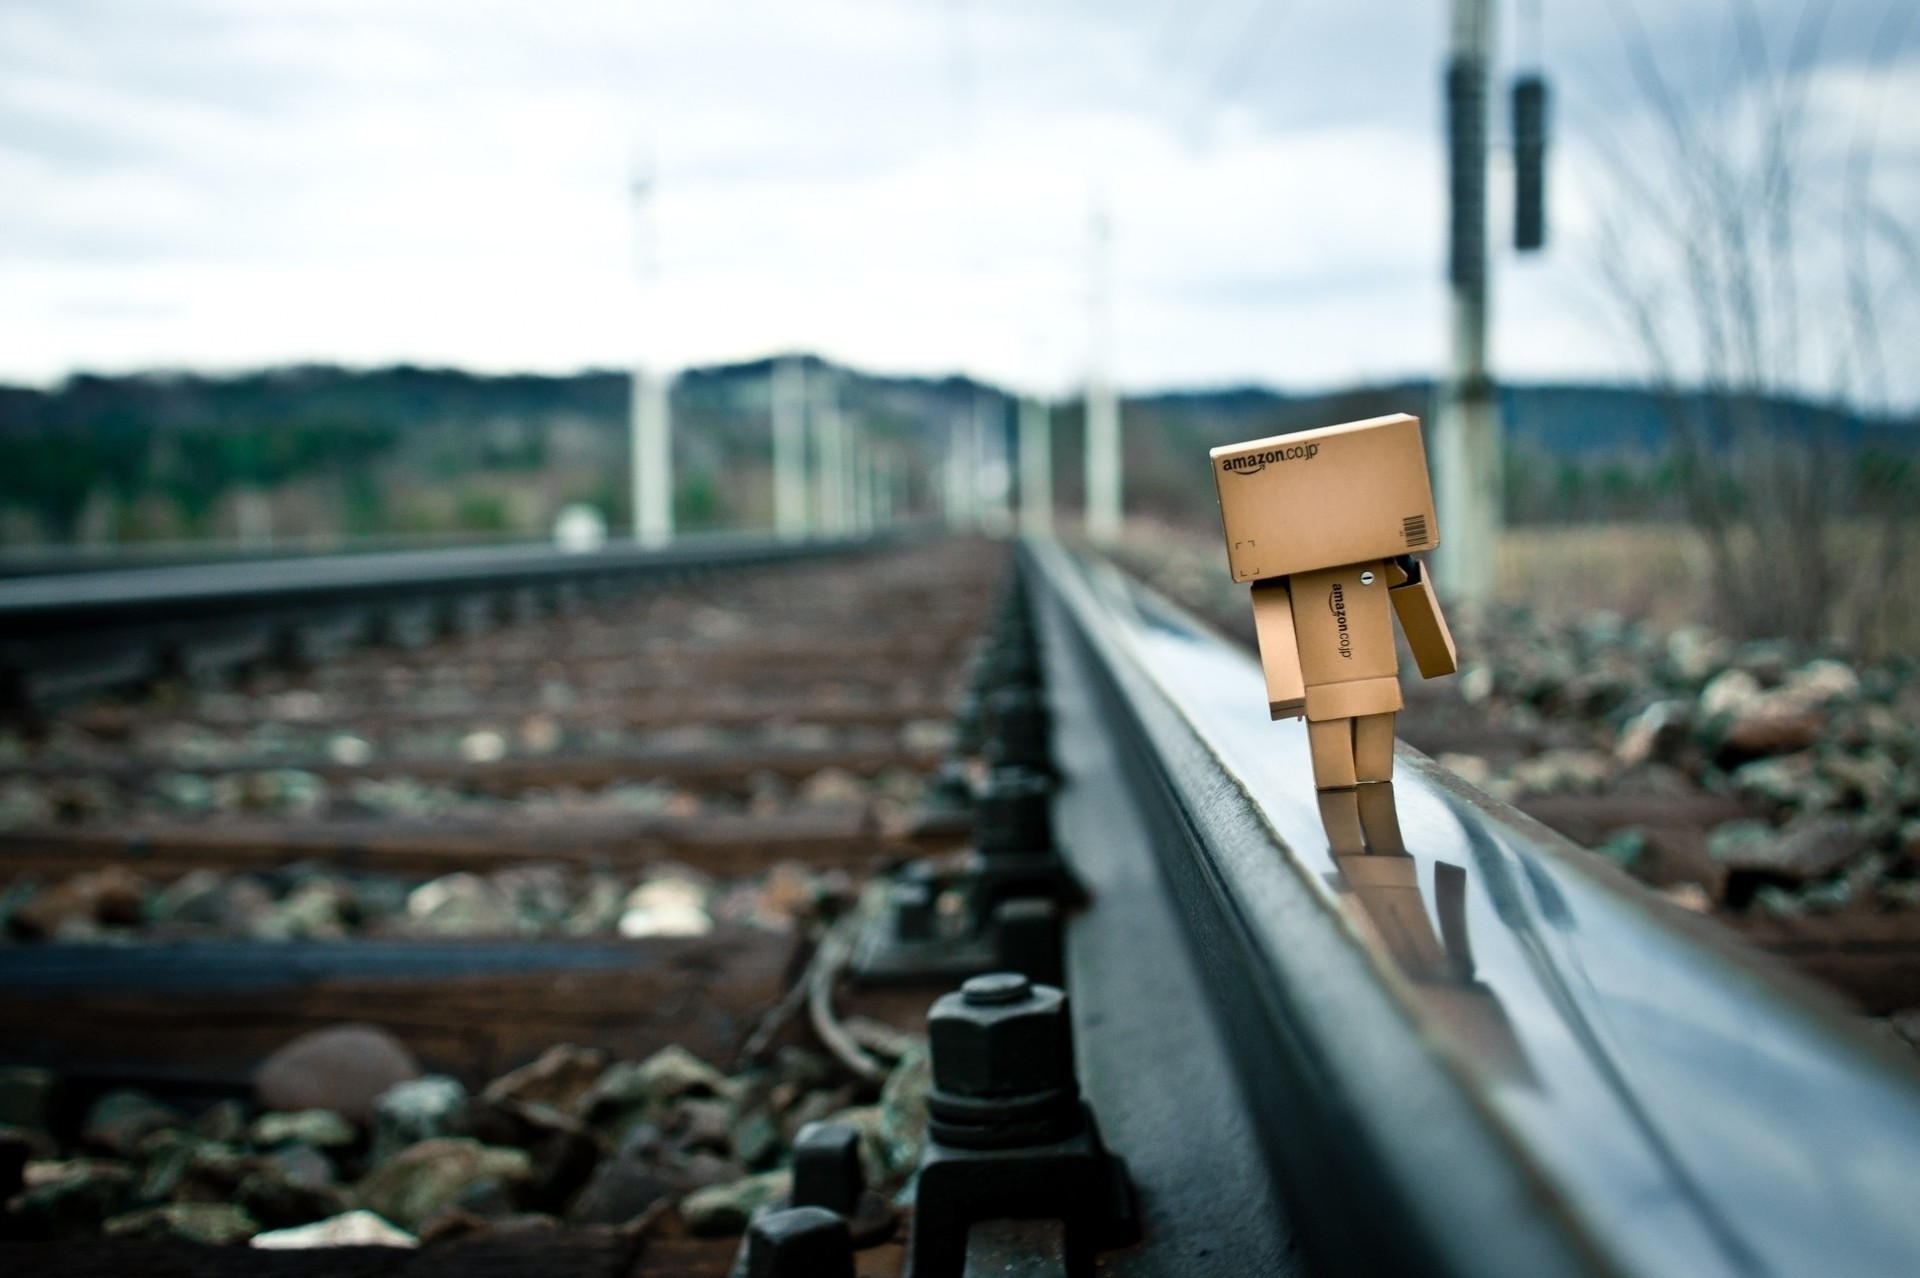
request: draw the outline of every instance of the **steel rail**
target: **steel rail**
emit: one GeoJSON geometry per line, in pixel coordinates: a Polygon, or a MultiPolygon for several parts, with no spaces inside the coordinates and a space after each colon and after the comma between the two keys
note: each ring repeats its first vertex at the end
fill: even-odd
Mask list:
{"type": "Polygon", "coordinates": [[[228,655],[256,656],[280,636],[305,627],[333,646],[360,637],[380,610],[425,605],[436,609],[521,592],[537,593],[651,579],[674,580],[694,574],[870,549],[897,539],[893,536],[837,540],[781,541],[758,534],[712,534],[656,549],[618,544],[588,552],[566,552],[546,544],[332,555],[89,572],[0,580],[0,688],[17,701],[33,701],[39,691],[85,690],[147,676],[171,647],[226,644],[228,655]]]}
{"type": "MultiPolygon", "coordinates": [[[[1095,891],[1095,906],[1068,930],[1069,971],[1083,1077],[1116,1149],[1133,1163],[1151,1217],[1153,1164],[1195,1155],[1132,1145],[1114,1111],[1205,1076],[1210,1040],[1224,1042],[1238,1093],[1214,1098],[1235,1138],[1251,1135],[1280,1200],[1262,1227],[1324,1271],[1480,1275],[1914,1273],[1920,1261],[1920,1073],[1808,985],[1655,897],[1510,807],[1477,792],[1404,745],[1383,823],[1376,801],[1364,851],[1314,793],[1304,730],[1267,721],[1261,675],[1253,658],[1116,570],[1042,541],[1021,548],[1061,727],[1063,843],[1095,891]],[[1176,921],[1188,955],[1159,957],[1099,935],[1102,913],[1142,909],[1100,888],[1135,819],[1145,820],[1158,881],[1118,878],[1176,921]],[[1191,960],[1212,1021],[1156,1048],[1146,1027],[1169,1009],[1129,1005],[1123,985],[1191,960]],[[1103,766],[1125,774],[1126,803],[1088,804],[1084,792],[1112,783],[1103,766]]],[[[1239,1168],[1224,1150],[1216,1191],[1231,1198],[1239,1168]]],[[[1120,1261],[1116,1273],[1182,1272],[1180,1265],[1120,1261]]],[[[1155,1129],[1177,1143],[1178,1123],[1155,1129]]]]}
{"type": "Polygon", "coordinates": [[[659,574],[774,562],[870,546],[873,540],[778,541],[755,535],[716,535],[657,549],[615,545],[588,552],[566,552],[544,544],[339,555],[103,571],[0,581],[0,631],[12,636],[76,631],[126,620],[146,620],[162,609],[168,618],[230,615],[266,609],[420,594],[545,585],[596,578],[659,574]]]}

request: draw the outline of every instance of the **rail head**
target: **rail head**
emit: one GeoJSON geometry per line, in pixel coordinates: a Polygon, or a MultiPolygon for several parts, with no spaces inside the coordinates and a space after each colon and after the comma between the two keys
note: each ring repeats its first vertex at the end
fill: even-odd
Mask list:
{"type": "Polygon", "coordinates": [[[784,541],[757,534],[707,534],[658,549],[619,544],[584,552],[567,552],[545,543],[267,559],[37,576],[0,581],[0,632],[13,639],[69,634],[155,620],[174,622],[415,596],[554,585],[570,581],[704,570],[869,549],[898,539],[890,536],[784,541]]]}
{"type": "Polygon", "coordinates": [[[1110,566],[1079,559],[1054,543],[1027,542],[1021,560],[1046,624],[1064,626],[1105,692],[1104,720],[1154,821],[1160,869],[1209,986],[1269,1161],[1297,1204],[1319,1258],[1381,1272],[1686,1275],[1916,1272],[1920,1254],[1920,1074],[1794,977],[1694,923],[1549,831],[1401,746],[1399,780],[1372,797],[1364,850],[1344,833],[1351,813],[1316,796],[1304,731],[1267,720],[1261,672],[1253,658],[1110,566]]]}

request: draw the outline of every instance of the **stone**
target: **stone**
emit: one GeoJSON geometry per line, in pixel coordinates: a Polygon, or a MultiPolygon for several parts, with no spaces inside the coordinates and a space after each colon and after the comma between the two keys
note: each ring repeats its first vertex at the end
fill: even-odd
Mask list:
{"type": "Polygon", "coordinates": [[[1736,651],[1733,658],[1737,668],[1752,673],[1764,684],[1774,684],[1785,678],[1791,664],[1792,654],[1791,645],[1785,639],[1772,638],[1745,641],[1736,651]]]}
{"type": "Polygon", "coordinates": [[[808,868],[796,862],[782,861],[774,865],[759,881],[739,883],[724,893],[713,907],[713,914],[724,921],[779,932],[791,932],[804,920],[815,914],[820,897],[819,879],[808,868]]]}
{"type": "Polygon", "coordinates": [[[561,1044],[550,1048],[534,1061],[493,1080],[481,1093],[482,1099],[489,1102],[508,1099],[572,1111],[581,1097],[596,1083],[607,1068],[608,1054],[600,1049],[561,1044]]]}
{"type": "Polygon", "coordinates": [[[561,925],[571,908],[574,888],[572,872],[565,866],[554,864],[531,864],[502,869],[489,876],[494,885],[509,901],[515,915],[517,929],[524,934],[541,934],[561,925]]]}
{"type": "Polygon", "coordinates": [[[489,880],[470,873],[458,872],[433,880],[414,889],[407,898],[406,912],[409,931],[421,935],[444,936],[503,936],[513,934],[517,922],[511,899],[489,880]]]}
{"type": "Polygon", "coordinates": [[[536,1209],[557,1211],[578,1191],[607,1153],[606,1140],[570,1116],[551,1107],[509,1099],[483,1100],[468,1113],[468,1133],[485,1144],[518,1148],[528,1152],[534,1175],[524,1199],[536,1209]]]}
{"type": "Polygon", "coordinates": [[[300,1250],[339,1247],[385,1247],[407,1249],[417,1248],[420,1242],[414,1235],[390,1223],[371,1211],[354,1210],[304,1226],[255,1234],[248,1244],[255,1248],[275,1250],[300,1250]]]}
{"type": "Polygon", "coordinates": [[[12,911],[7,924],[15,934],[31,939],[87,936],[103,927],[136,928],[146,920],[146,902],[153,886],[144,877],[117,865],[76,875],[39,892],[12,911]]]}
{"type": "Polygon", "coordinates": [[[1819,774],[1810,752],[1781,757],[1757,760],[1739,766],[1729,776],[1734,789],[1742,794],[1765,800],[1782,808],[1808,813],[1822,812],[1839,806],[1838,788],[1819,774]]]}
{"type": "Polygon", "coordinates": [[[736,1115],[734,1107],[726,1101],[703,1098],[684,1098],[673,1103],[662,1126],[678,1149],[685,1151],[701,1149],[720,1154],[730,1153],[732,1147],[731,1134],[736,1115]]]}
{"type": "Polygon", "coordinates": [[[271,898],[250,879],[231,880],[217,872],[203,868],[190,871],[156,893],[149,902],[149,917],[154,926],[169,931],[230,933],[246,931],[249,916],[271,909],[271,898]]]}
{"type": "Polygon", "coordinates": [[[704,885],[691,879],[660,877],[638,885],[627,898],[616,929],[622,936],[634,939],[649,937],[698,937],[712,932],[713,920],[707,909],[707,892],[704,885]]]}
{"type": "Polygon", "coordinates": [[[614,930],[624,910],[624,902],[627,890],[623,882],[612,875],[597,873],[590,877],[578,903],[560,928],[566,935],[585,936],[614,930]]]}
{"type": "Polygon", "coordinates": [[[276,905],[275,912],[287,936],[308,939],[344,939],[349,931],[347,920],[353,911],[353,894],[345,885],[328,878],[316,878],[301,882],[276,905]]]}
{"type": "Polygon", "coordinates": [[[503,734],[490,730],[480,730],[466,734],[459,740],[459,752],[462,759],[472,763],[496,762],[505,758],[508,752],[508,743],[503,734]]]}
{"type": "Polygon", "coordinates": [[[567,1217],[577,1223],[618,1225],[638,1217],[659,1200],[685,1192],[692,1187],[672,1164],[671,1156],[657,1130],[644,1124],[634,1129],[615,1152],[597,1166],[573,1202],[567,1217]]]}
{"type": "Polygon", "coordinates": [[[0,1126],[0,1207],[25,1187],[25,1168],[29,1162],[52,1159],[57,1152],[51,1140],[42,1133],[21,1127],[0,1126]]]}
{"type": "Polygon", "coordinates": [[[1671,671],[1676,679],[1685,684],[1699,683],[1724,666],[1732,654],[1731,646],[1723,639],[1703,627],[1689,626],[1674,630],[1666,640],[1666,656],[1671,671]]]}
{"type": "Polygon", "coordinates": [[[344,1192],[334,1185],[312,1183],[289,1176],[282,1166],[262,1160],[254,1160],[254,1168],[242,1178],[234,1190],[233,1199],[265,1228],[281,1228],[305,1224],[341,1214],[353,1206],[344,1192]]]}
{"type": "Polygon", "coordinates": [[[611,1066],[576,1101],[576,1112],[590,1122],[600,1126],[617,1125],[637,1114],[656,1120],[664,1117],[672,1102],[683,1097],[719,1097],[728,1093],[731,1085],[726,1075],[677,1044],[662,1049],[642,1062],[619,1062],[611,1066]]]}
{"type": "Polygon", "coordinates": [[[228,1245],[245,1241],[259,1232],[259,1224],[241,1207],[231,1203],[171,1203],[119,1215],[104,1221],[102,1232],[110,1237],[149,1239],[168,1239],[212,1245],[228,1245]]]}
{"type": "Polygon", "coordinates": [[[171,1199],[190,1175],[196,1153],[207,1142],[196,1134],[185,1131],[167,1129],[155,1133],[143,1141],[139,1152],[143,1167],[138,1196],[144,1201],[155,1202],[171,1199]]]}
{"type": "Polygon", "coordinates": [[[1762,821],[1742,820],[1717,825],[1708,835],[1708,856],[1731,871],[1801,881],[1825,878],[1867,850],[1867,840],[1846,819],[1823,817],[1799,820],[1777,830],[1762,821]]]}
{"type": "Polygon", "coordinates": [[[1537,795],[1567,792],[1594,792],[1604,789],[1613,776],[1616,764],[1610,755],[1591,750],[1551,749],[1515,764],[1508,776],[1520,795],[1537,795]]]}
{"type": "Polygon", "coordinates": [[[375,1104],[373,1159],[378,1162],[407,1147],[432,1138],[458,1135],[467,1110],[468,1096],[466,1089],[457,1079],[443,1075],[426,1075],[397,1084],[379,1097],[375,1104]]]}
{"type": "Polygon", "coordinates": [[[802,805],[819,808],[858,808],[864,806],[869,796],[868,785],[859,777],[841,768],[825,768],[811,775],[798,787],[797,796],[802,805]]]}
{"type": "Polygon", "coordinates": [[[309,1109],[295,1112],[272,1112],[261,1115],[252,1125],[249,1134],[253,1144],[264,1147],[292,1144],[306,1145],[318,1149],[335,1149],[349,1147],[358,1141],[359,1133],[354,1125],[333,1111],[326,1109],[309,1109]]]}
{"type": "Polygon", "coordinates": [[[1717,734],[1716,749],[1721,758],[1752,758],[1788,754],[1805,749],[1819,740],[1827,721],[1824,713],[1806,707],[1797,700],[1783,696],[1765,696],[1731,716],[1717,734]]]}
{"type": "Polygon", "coordinates": [[[0,1067],[0,1124],[44,1132],[49,1129],[58,1092],[59,1079],[51,1070],[26,1066],[0,1067]]]}
{"type": "Polygon", "coordinates": [[[292,1183],[315,1186],[332,1185],[336,1180],[336,1170],[333,1161],[318,1149],[304,1144],[290,1144],[277,1147],[257,1156],[260,1163],[277,1168],[282,1176],[292,1183]]]}
{"type": "Polygon", "coordinates": [[[121,1213],[130,1205],[134,1189],[134,1172],[124,1164],[95,1159],[78,1159],[63,1161],[30,1161],[21,1172],[25,1188],[7,1205],[18,1233],[27,1238],[68,1238],[94,1233],[104,1221],[121,1213]]]}
{"type": "Polygon", "coordinates": [[[136,1090],[122,1089],[106,1093],[89,1109],[81,1131],[81,1140],[88,1146],[124,1157],[132,1156],[146,1137],[160,1129],[189,1126],[183,1114],[136,1090]]]}
{"type": "Polygon", "coordinates": [[[1850,754],[1822,751],[1817,772],[1839,790],[1842,801],[1863,808],[1881,808],[1896,804],[1902,778],[1898,765],[1884,753],[1850,754]]]}
{"type": "Polygon", "coordinates": [[[1613,749],[1614,758],[1624,766],[1632,767],[1656,761],[1671,761],[1685,743],[1691,721],[1690,709],[1686,702],[1675,700],[1663,700],[1652,703],[1629,720],[1617,736],[1613,749]]]}
{"type": "Polygon", "coordinates": [[[851,1091],[845,1087],[831,1090],[814,1090],[803,1093],[782,1111],[780,1118],[780,1128],[783,1141],[791,1142],[801,1128],[809,1123],[825,1119],[848,1104],[851,1099],[851,1091]]]}
{"type": "Polygon", "coordinates": [[[879,1176],[869,1172],[869,1179],[876,1184],[902,1178],[917,1165],[928,1119],[927,1100],[932,1081],[931,1053],[923,1043],[920,1048],[903,1057],[895,1066],[882,1088],[880,1100],[881,1121],[878,1130],[883,1143],[884,1163],[879,1176]]]}
{"type": "Polygon", "coordinates": [[[370,1025],[348,1024],[311,1032],[294,1040],[270,1055],[254,1072],[253,1082],[257,1100],[264,1109],[283,1111],[327,1109],[354,1123],[365,1125],[372,1121],[375,1100],[396,1084],[420,1076],[421,1069],[409,1050],[387,1031],[370,1025]]]}
{"type": "Polygon", "coordinates": [[[441,1138],[427,1140],[396,1153],[363,1178],[355,1189],[360,1204],[404,1228],[415,1229],[436,1212],[454,1202],[468,1187],[481,1180],[494,1179],[507,1186],[522,1185],[532,1177],[531,1161],[524,1151],[486,1146],[468,1138],[441,1138]]]}
{"type": "Polygon", "coordinates": [[[735,1237],[745,1231],[754,1211],[788,1195],[791,1189],[791,1174],[783,1169],[756,1174],[697,1190],[683,1198],[679,1209],[682,1220],[689,1232],[698,1237],[735,1237]]]}
{"type": "Polygon", "coordinates": [[[1595,845],[1592,849],[1595,853],[1605,857],[1623,870],[1631,871],[1645,853],[1647,845],[1647,834],[1644,828],[1635,826],[1620,829],[1613,832],[1602,842],[1595,845]]]}
{"type": "Polygon", "coordinates": [[[766,1169],[779,1158],[783,1147],[780,1125],[766,1110],[756,1109],[738,1118],[729,1134],[733,1155],[744,1165],[755,1170],[766,1169]]]}
{"type": "Polygon", "coordinates": [[[1856,698],[1861,693],[1861,682],[1857,673],[1843,662],[1831,659],[1817,659],[1790,673],[1780,691],[1811,707],[1856,698]]]}
{"type": "Polygon", "coordinates": [[[248,1139],[249,1126],[246,1115],[246,1108],[239,1100],[227,1099],[210,1106],[194,1119],[193,1129],[196,1134],[208,1140],[230,1145],[237,1145],[248,1139]]]}
{"type": "MultiPolygon", "coordinates": [[[[260,1165],[260,1160],[236,1149],[207,1142],[196,1142],[186,1157],[170,1196],[175,1201],[221,1202],[231,1200],[243,1180],[260,1165]]],[[[150,1164],[150,1169],[158,1167],[158,1162],[150,1164]]]]}
{"type": "Polygon", "coordinates": [[[1705,886],[1693,882],[1679,882],[1657,890],[1665,899],[1682,909],[1703,915],[1712,912],[1712,898],[1705,886]]]}
{"type": "Polygon", "coordinates": [[[1697,713],[1704,719],[1729,718],[1741,713],[1760,701],[1764,693],[1759,681],[1752,674],[1740,669],[1728,669],[1709,681],[1701,691],[1696,704],[1697,713]]]}
{"type": "Polygon", "coordinates": [[[1493,779],[1493,769],[1485,757],[1463,752],[1443,752],[1436,760],[1442,768],[1454,773],[1470,784],[1485,789],[1493,779]]]}

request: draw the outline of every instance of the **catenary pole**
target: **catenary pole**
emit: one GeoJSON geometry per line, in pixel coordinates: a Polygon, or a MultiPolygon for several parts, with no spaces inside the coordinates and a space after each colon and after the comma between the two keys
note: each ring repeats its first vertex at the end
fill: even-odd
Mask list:
{"type": "Polygon", "coordinates": [[[1450,371],[1441,392],[1433,445],[1436,494],[1442,537],[1436,556],[1436,587],[1467,604],[1482,604],[1490,600],[1495,586],[1502,515],[1502,434],[1497,397],[1488,362],[1488,264],[1486,210],[1489,75],[1493,44],[1491,0],[1451,0],[1450,47],[1445,79],[1449,166],[1450,371]]]}

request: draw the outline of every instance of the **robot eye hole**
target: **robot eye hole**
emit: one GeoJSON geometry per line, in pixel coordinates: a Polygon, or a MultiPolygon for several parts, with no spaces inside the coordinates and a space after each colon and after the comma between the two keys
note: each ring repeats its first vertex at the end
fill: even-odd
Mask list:
{"type": "Polygon", "coordinates": [[[1370,571],[1363,571],[1360,575],[1360,581],[1362,585],[1372,585],[1375,579],[1375,574],[1370,571]]]}

